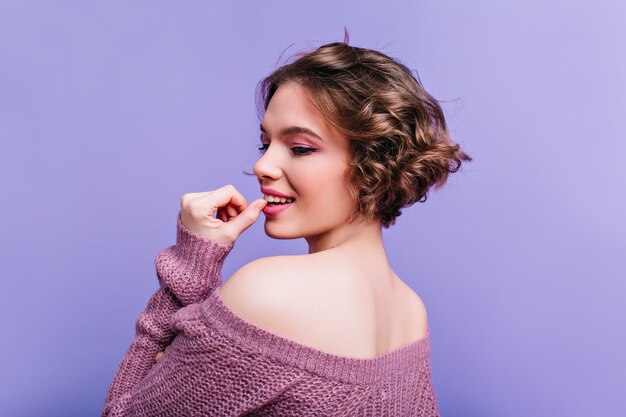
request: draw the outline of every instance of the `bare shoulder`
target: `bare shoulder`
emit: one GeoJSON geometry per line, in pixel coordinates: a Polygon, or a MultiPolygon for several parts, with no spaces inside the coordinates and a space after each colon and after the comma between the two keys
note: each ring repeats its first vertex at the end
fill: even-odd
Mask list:
{"type": "Polygon", "coordinates": [[[288,338],[292,333],[290,328],[297,325],[297,316],[292,320],[294,307],[297,303],[297,295],[302,292],[297,290],[298,283],[297,274],[293,274],[294,256],[272,256],[257,259],[248,263],[237,270],[224,284],[220,289],[220,295],[225,305],[239,317],[268,331],[288,338]]]}
{"type": "Polygon", "coordinates": [[[414,330],[409,339],[414,340],[421,339],[427,336],[428,330],[428,314],[426,306],[421,297],[410,287],[402,281],[399,281],[402,283],[405,300],[405,307],[408,311],[408,317],[410,317],[414,320],[410,320],[409,328],[414,330]]]}
{"type": "Polygon", "coordinates": [[[381,291],[364,284],[364,280],[347,269],[335,264],[331,266],[321,258],[308,255],[278,256],[260,258],[243,266],[232,275],[220,289],[221,297],[225,305],[239,317],[267,331],[297,342],[331,353],[371,358],[376,353],[392,350],[426,336],[428,328],[428,322],[425,304],[415,291],[398,278],[397,290],[381,291]],[[379,338],[376,348],[371,344],[376,334],[379,338]]]}

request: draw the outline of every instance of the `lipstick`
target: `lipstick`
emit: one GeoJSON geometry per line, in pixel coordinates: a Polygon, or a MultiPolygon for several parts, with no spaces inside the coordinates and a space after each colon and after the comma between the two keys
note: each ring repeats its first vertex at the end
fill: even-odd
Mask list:
{"type": "Polygon", "coordinates": [[[271,206],[268,204],[264,207],[263,212],[266,216],[274,216],[282,212],[291,206],[294,203],[286,203],[284,204],[283,204],[271,206]]]}
{"type": "Polygon", "coordinates": [[[261,188],[261,193],[265,194],[272,195],[285,198],[293,198],[293,197],[280,192],[270,188],[262,187],[261,188]]]}

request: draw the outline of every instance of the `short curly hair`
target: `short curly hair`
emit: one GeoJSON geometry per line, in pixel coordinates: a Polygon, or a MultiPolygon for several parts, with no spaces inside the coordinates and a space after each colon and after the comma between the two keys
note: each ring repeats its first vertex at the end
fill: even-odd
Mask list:
{"type": "Polygon", "coordinates": [[[310,52],[296,54],[297,59],[279,68],[257,84],[257,105],[261,117],[281,83],[293,82],[302,87],[308,100],[338,132],[347,137],[351,144],[352,157],[348,169],[348,190],[355,202],[355,210],[350,221],[360,214],[369,219],[379,218],[384,228],[389,228],[401,214],[401,209],[417,202],[426,202],[429,187],[441,188],[445,183],[449,173],[458,171],[462,162],[472,160],[449,136],[441,106],[424,88],[405,65],[378,51],[348,45],[347,31],[343,42],[328,43],[310,52]]]}

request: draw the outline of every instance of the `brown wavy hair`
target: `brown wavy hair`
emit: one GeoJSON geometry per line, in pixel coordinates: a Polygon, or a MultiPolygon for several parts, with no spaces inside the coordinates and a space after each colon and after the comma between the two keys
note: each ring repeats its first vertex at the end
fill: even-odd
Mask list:
{"type": "Polygon", "coordinates": [[[355,211],[349,221],[360,215],[369,218],[379,218],[385,229],[394,224],[402,209],[418,202],[426,202],[429,187],[442,188],[449,174],[458,171],[463,161],[472,161],[471,157],[454,144],[449,135],[441,106],[423,87],[419,79],[414,77],[410,69],[401,63],[378,51],[348,45],[349,36],[345,30],[344,41],[326,44],[310,52],[301,52],[294,55],[297,59],[280,67],[257,84],[256,97],[260,120],[277,88],[284,83],[293,82],[302,87],[308,100],[338,132],[346,136],[351,144],[352,157],[349,164],[347,187],[355,202],[355,211]]]}

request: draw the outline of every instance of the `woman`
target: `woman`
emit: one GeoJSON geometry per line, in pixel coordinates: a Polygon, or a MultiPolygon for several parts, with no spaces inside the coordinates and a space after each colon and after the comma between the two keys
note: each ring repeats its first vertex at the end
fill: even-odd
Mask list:
{"type": "Polygon", "coordinates": [[[442,187],[448,174],[472,159],[450,140],[441,108],[404,66],[380,52],[348,46],[346,41],[325,45],[276,70],[260,83],[261,125],[261,156],[253,167],[263,196],[249,204],[231,184],[209,192],[184,194],[178,219],[176,244],[159,253],[155,261],[160,287],[136,321],[136,336],[119,367],[107,395],[103,416],[151,415],[212,416],[435,416],[439,414],[430,374],[428,314],[420,298],[390,267],[383,244],[382,229],[393,225],[402,208],[425,199],[430,186],[442,187]],[[305,238],[310,249],[306,255],[260,258],[242,267],[220,288],[222,262],[242,232],[256,221],[263,211],[266,234],[275,239],[305,238]]]}

